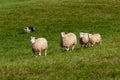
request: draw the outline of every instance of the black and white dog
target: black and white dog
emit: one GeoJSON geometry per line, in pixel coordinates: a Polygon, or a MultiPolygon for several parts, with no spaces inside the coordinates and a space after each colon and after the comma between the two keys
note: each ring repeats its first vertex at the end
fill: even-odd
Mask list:
{"type": "Polygon", "coordinates": [[[31,26],[26,26],[28,27],[24,28],[24,31],[28,33],[35,31],[35,28],[31,26]]]}

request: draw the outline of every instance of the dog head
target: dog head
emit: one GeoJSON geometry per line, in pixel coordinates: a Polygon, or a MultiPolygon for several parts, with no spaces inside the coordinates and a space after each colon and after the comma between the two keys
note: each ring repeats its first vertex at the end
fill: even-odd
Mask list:
{"type": "Polygon", "coordinates": [[[35,31],[35,28],[31,27],[33,26],[29,26],[25,28],[24,27],[24,31],[28,33],[35,31]]]}

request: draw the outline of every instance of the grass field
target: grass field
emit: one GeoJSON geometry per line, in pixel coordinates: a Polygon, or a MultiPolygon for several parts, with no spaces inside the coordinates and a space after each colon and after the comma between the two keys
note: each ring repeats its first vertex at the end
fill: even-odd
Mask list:
{"type": "Polygon", "coordinates": [[[0,80],[120,80],[120,0],[0,0],[0,80]],[[43,37],[47,38],[49,45],[48,51],[48,55],[45,57],[43,52],[41,57],[35,58],[32,53],[30,41],[30,36],[43,37]],[[103,41],[102,45],[97,45],[92,48],[81,48],[79,44],[79,32],[99,33],[102,35],[103,41]],[[72,32],[76,34],[78,39],[78,43],[74,51],[64,52],[61,51],[60,42],[60,32],[64,31],[67,32],[72,32]],[[23,29],[25,27],[29,25],[36,27],[36,31],[32,33],[26,34],[23,29]]]}

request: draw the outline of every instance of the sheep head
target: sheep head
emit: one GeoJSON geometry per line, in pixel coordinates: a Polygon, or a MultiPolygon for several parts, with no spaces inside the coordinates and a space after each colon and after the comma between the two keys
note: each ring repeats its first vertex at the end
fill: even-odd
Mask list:
{"type": "Polygon", "coordinates": [[[84,34],[83,32],[80,32],[80,38],[82,38],[84,34]]]}
{"type": "Polygon", "coordinates": [[[61,32],[61,36],[62,38],[65,37],[65,32],[61,32]]]}
{"type": "Polygon", "coordinates": [[[35,37],[32,37],[31,35],[30,42],[33,44],[35,41],[35,37]]]}

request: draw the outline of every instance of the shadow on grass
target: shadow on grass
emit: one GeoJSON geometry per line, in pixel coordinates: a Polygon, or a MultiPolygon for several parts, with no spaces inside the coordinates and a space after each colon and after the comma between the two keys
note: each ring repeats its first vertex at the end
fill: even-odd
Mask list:
{"type": "Polygon", "coordinates": [[[20,34],[28,34],[25,32],[19,32],[21,33],[17,33],[20,34]]]}

